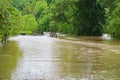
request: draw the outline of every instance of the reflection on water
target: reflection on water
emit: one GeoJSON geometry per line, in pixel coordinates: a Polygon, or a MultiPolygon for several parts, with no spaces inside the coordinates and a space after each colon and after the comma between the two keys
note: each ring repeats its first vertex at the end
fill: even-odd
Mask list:
{"type": "MultiPolygon", "coordinates": [[[[45,36],[18,36],[16,37],[10,38],[10,41],[17,41],[17,42],[19,45],[20,50],[23,52],[23,57],[22,57],[18,60],[17,67],[16,64],[18,56],[17,56],[16,60],[11,60],[14,64],[13,68],[11,68],[10,60],[6,66],[11,70],[4,68],[6,67],[0,68],[0,70],[3,70],[3,72],[0,71],[0,76],[1,74],[4,78],[5,76],[6,75],[1,73],[11,72],[16,65],[16,68],[13,73],[11,78],[11,80],[120,80],[120,46],[118,41],[116,46],[113,41],[111,42],[103,41],[102,39],[94,37],[90,38],[91,37],[74,38],[73,37],[68,39],[69,38],[63,39],[65,38],[60,39],[52,38],[45,36]]],[[[9,48],[8,50],[4,49],[2,53],[6,52],[7,50],[9,53],[9,48]]],[[[3,61],[7,60],[8,59],[3,60],[2,61],[0,57],[0,62],[3,61]]],[[[3,66],[3,63],[1,63],[0,66],[3,66]]],[[[15,44],[13,43],[9,44],[11,45],[15,44]]],[[[16,47],[16,49],[14,48],[16,51],[18,50],[16,47]]],[[[2,80],[2,78],[0,79],[1,80],[2,80]]]]}
{"type": "Polygon", "coordinates": [[[20,52],[18,48],[16,43],[14,42],[7,42],[9,43],[2,45],[4,46],[0,46],[0,80],[11,80],[11,75],[13,71],[16,66],[18,58],[19,58],[20,52]]]}

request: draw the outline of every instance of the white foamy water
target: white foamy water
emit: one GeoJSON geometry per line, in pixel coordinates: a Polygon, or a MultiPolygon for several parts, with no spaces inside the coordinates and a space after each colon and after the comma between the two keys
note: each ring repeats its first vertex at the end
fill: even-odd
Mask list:
{"type": "Polygon", "coordinates": [[[107,40],[111,40],[112,38],[109,34],[103,33],[102,38],[107,40]]]}

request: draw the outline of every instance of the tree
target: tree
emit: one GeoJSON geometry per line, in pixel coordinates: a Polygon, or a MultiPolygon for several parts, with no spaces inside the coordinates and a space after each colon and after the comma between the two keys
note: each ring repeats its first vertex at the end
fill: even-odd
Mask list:
{"type": "Polygon", "coordinates": [[[26,0],[12,0],[12,5],[16,8],[21,11],[23,10],[25,6],[26,0]]]}
{"type": "Polygon", "coordinates": [[[5,1],[6,0],[1,0],[0,3],[0,11],[1,9],[0,14],[0,27],[2,38],[2,42],[5,42],[7,39],[9,35],[10,37],[10,35],[12,31],[12,30],[19,28],[18,27],[17,25],[17,28],[16,27],[17,24],[18,26],[18,22],[20,19],[19,20],[20,16],[19,17],[20,13],[20,12],[11,5],[11,3],[12,5],[11,0],[5,1]]]}
{"type": "Polygon", "coordinates": [[[98,1],[101,5],[102,6],[104,7],[105,11],[106,22],[104,26],[104,31],[112,36],[112,37],[120,39],[120,18],[119,20],[120,16],[119,14],[120,12],[120,1],[118,0],[98,0],[98,1]]]}
{"type": "Polygon", "coordinates": [[[46,12],[48,8],[47,2],[45,0],[41,0],[41,1],[36,2],[35,9],[35,16],[37,21],[38,19],[39,18],[40,18],[45,15],[46,12]]]}
{"type": "Polygon", "coordinates": [[[106,26],[105,24],[105,29],[107,33],[108,33],[113,37],[120,39],[120,13],[119,15],[120,11],[120,1],[118,0],[119,1],[116,0],[115,6],[116,6],[114,10],[113,10],[111,15],[109,16],[108,17],[106,21],[107,21],[106,26]]]}
{"type": "Polygon", "coordinates": [[[73,17],[74,11],[75,5],[74,7],[75,0],[74,1],[72,0],[67,1],[69,0],[63,0],[57,1],[59,0],[53,0],[50,5],[49,7],[50,11],[51,15],[52,14],[50,22],[55,22],[56,26],[56,31],[58,31],[64,33],[72,33],[73,31],[74,15],[73,17]]]}
{"type": "Polygon", "coordinates": [[[78,8],[76,12],[77,17],[76,15],[75,30],[77,35],[81,35],[92,36],[97,36],[102,35],[102,31],[103,29],[101,24],[104,24],[104,8],[102,8],[99,4],[98,5],[96,0],[80,0],[76,3],[76,7],[78,8]]]}
{"type": "Polygon", "coordinates": [[[30,31],[30,32],[34,30],[37,30],[37,23],[35,19],[35,16],[32,14],[27,15],[23,16],[22,21],[22,25],[21,30],[24,31],[30,31]]]}

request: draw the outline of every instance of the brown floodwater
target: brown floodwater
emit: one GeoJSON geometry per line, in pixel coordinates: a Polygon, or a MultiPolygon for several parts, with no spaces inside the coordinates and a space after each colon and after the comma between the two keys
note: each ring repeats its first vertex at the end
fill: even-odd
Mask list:
{"type": "Polygon", "coordinates": [[[21,55],[21,53],[16,42],[12,41],[9,41],[9,42],[3,45],[0,45],[0,80],[11,80],[11,77],[13,73],[13,70],[16,68],[18,60],[21,55]]]}
{"type": "Polygon", "coordinates": [[[7,43],[1,46],[0,47],[0,80],[120,80],[120,41],[114,40],[105,40],[99,37],[65,37],[63,36],[59,38],[51,38],[46,35],[44,36],[21,36],[11,37],[7,43]]]}

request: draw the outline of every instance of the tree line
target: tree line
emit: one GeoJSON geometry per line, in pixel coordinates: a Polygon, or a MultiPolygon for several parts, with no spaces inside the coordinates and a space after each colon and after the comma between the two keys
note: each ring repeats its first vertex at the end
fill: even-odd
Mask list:
{"type": "Polygon", "coordinates": [[[104,33],[107,33],[111,35],[112,37],[120,39],[120,13],[119,15],[120,9],[120,1],[118,0],[6,0],[0,0],[0,38],[1,36],[2,40],[6,40],[7,37],[12,35],[16,35],[23,31],[24,31],[28,34],[30,34],[32,31],[37,30],[53,32],[58,32],[68,34],[72,34],[80,36],[101,36],[103,32],[104,33]]]}

